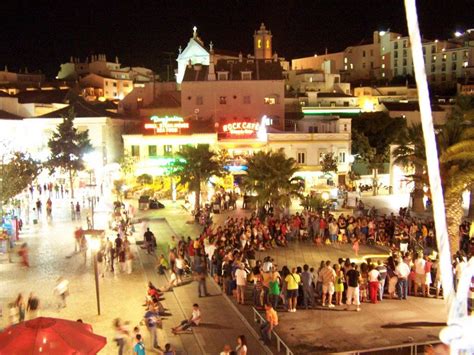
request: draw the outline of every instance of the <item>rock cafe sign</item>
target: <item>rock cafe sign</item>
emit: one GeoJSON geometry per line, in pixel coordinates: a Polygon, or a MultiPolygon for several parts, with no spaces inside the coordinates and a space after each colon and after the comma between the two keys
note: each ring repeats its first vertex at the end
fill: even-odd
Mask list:
{"type": "Polygon", "coordinates": [[[260,124],[256,122],[240,121],[235,121],[237,122],[228,123],[222,126],[223,132],[226,133],[233,135],[252,135],[257,133],[259,129],[260,125],[260,124]]]}
{"type": "Polygon", "coordinates": [[[179,133],[183,129],[189,129],[189,123],[184,121],[183,117],[175,116],[167,116],[163,117],[153,116],[149,118],[153,123],[145,123],[145,129],[153,129],[157,133],[179,133]]]}

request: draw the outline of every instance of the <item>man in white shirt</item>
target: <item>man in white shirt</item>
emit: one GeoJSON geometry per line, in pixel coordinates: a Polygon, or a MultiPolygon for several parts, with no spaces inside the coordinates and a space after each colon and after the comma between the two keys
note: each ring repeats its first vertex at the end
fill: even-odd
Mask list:
{"type": "Polygon", "coordinates": [[[379,288],[379,284],[380,272],[372,265],[370,265],[370,270],[368,274],[369,287],[369,291],[370,299],[373,304],[377,303],[377,299],[379,288]]]}
{"type": "Polygon", "coordinates": [[[182,321],[179,326],[175,327],[172,328],[172,332],[173,334],[177,334],[188,330],[190,327],[199,325],[201,320],[201,313],[198,304],[193,304],[193,308],[191,317],[189,319],[185,320],[182,321]]]}
{"type": "Polygon", "coordinates": [[[244,268],[244,263],[240,263],[239,267],[235,272],[235,277],[237,288],[237,302],[240,304],[244,304],[245,290],[245,289],[247,282],[247,273],[244,268]]]}
{"type": "Polygon", "coordinates": [[[409,276],[410,272],[410,267],[402,260],[398,261],[396,264],[395,272],[398,277],[397,288],[399,299],[407,299],[408,294],[407,285],[407,280],[409,276]]]}
{"type": "Polygon", "coordinates": [[[424,298],[426,296],[425,287],[422,286],[424,286],[426,277],[425,272],[425,268],[426,262],[423,258],[423,254],[421,253],[420,253],[415,260],[414,264],[415,268],[415,297],[418,293],[418,289],[421,288],[423,293],[424,298]]]}

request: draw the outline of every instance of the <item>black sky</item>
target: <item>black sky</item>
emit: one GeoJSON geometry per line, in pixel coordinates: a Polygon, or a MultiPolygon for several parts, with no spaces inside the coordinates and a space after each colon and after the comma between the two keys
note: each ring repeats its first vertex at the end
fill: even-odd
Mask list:
{"type": "MultiPolygon", "coordinates": [[[[252,34],[263,20],[274,36],[274,50],[288,59],[324,52],[326,47],[330,51],[341,50],[364,39],[370,39],[374,30],[383,30],[388,28],[392,31],[406,33],[405,15],[402,0],[343,0],[273,1],[257,0],[253,1],[235,0],[208,1],[204,0],[148,1],[101,0],[91,1],[32,1],[12,0],[2,2],[0,61],[0,69],[6,64],[12,71],[25,66],[32,70],[41,69],[49,75],[54,75],[62,62],[67,61],[71,55],[83,58],[91,53],[106,53],[111,59],[118,55],[124,65],[145,65],[156,70],[165,63],[166,52],[177,52],[179,45],[185,47],[192,33],[192,27],[196,24],[200,37],[207,43],[212,40],[217,48],[240,51],[245,54],[253,51],[252,34]]],[[[418,8],[422,34],[427,38],[448,38],[456,29],[474,28],[474,0],[418,0],[418,8]]]]}

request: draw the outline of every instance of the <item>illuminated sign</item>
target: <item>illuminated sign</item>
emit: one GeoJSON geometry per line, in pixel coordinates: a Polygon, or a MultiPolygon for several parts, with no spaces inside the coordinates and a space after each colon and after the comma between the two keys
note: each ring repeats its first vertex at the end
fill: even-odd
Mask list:
{"type": "Polygon", "coordinates": [[[175,116],[167,116],[163,117],[153,116],[149,118],[153,123],[145,123],[145,129],[153,129],[157,133],[180,133],[180,129],[189,129],[189,123],[184,121],[183,117],[175,116]]]}
{"type": "Polygon", "coordinates": [[[247,171],[248,169],[248,167],[244,165],[227,165],[223,167],[230,172],[238,172],[247,171]]]}
{"type": "Polygon", "coordinates": [[[224,133],[229,133],[232,135],[250,135],[254,134],[259,131],[260,125],[258,122],[238,121],[234,122],[223,125],[222,128],[224,133]]]}

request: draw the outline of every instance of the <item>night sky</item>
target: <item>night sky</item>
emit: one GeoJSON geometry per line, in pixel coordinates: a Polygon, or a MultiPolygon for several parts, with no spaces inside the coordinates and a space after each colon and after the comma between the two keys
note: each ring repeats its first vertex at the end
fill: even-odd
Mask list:
{"type": "MultiPolygon", "coordinates": [[[[143,65],[159,71],[169,60],[169,52],[177,53],[180,44],[185,47],[192,33],[192,27],[196,24],[200,37],[207,43],[212,40],[216,48],[231,50],[247,54],[253,50],[252,34],[263,20],[274,36],[273,47],[280,55],[288,59],[321,53],[327,48],[330,52],[341,50],[364,39],[370,40],[374,30],[389,30],[406,34],[405,14],[402,0],[353,0],[269,1],[261,0],[177,1],[30,1],[15,0],[2,2],[1,36],[3,40],[0,49],[0,69],[6,64],[13,71],[27,66],[30,71],[40,69],[51,77],[55,75],[61,63],[67,61],[71,55],[83,58],[92,53],[106,53],[112,60],[117,54],[124,65],[143,65]]],[[[422,33],[425,38],[447,38],[455,31],[474,27],[474,0],[418,0],[418,6],[422,33]]]]}

